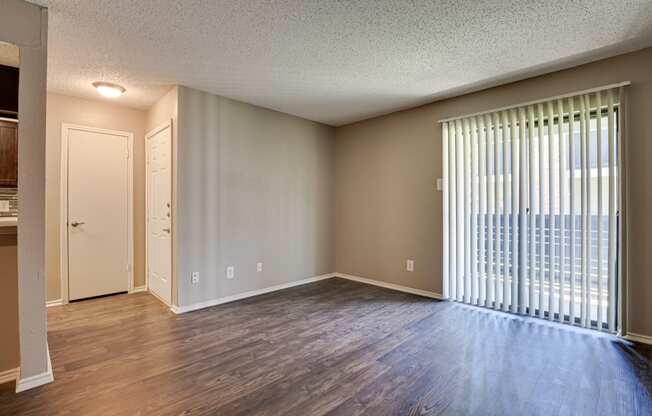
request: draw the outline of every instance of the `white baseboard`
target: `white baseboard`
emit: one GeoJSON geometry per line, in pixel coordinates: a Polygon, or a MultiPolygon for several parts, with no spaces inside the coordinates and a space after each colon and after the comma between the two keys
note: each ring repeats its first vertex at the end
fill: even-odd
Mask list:
{"type": "Polygon", "coordinates": [[[166,306],[172,309],[172,306],[165,300],[160,297],[153,291],[149,292],[148,293],[154,297],[166,306]]]}
{"type": "Polygon", "coordinates": [[[412,288],[400,285],[367,278],[336,272],[334,276],[346,279],[389,289],[421,296],[436,299],[443,300],[446,298],[441,294],[425,290],[412,288]]]}
{"type": "Polygon", "coordinates": [[[57,300],[46,301],[46,307],[60,306],[63,305],[63,300],[61,299],[55,299],[57,300]]]}
{"type": "Polygon", "coordinates": [[[18,377],[16,384],[16,394],[42,385],[50,383],[54,380],[50,355],[49,346],[46,346],[47,350],[47,371],[43,373],[28,377],[23,379],[23,378],[18,377]]]}
{"type": "Polygon", "coordinates": [[[2,384],[13,381],[18,379],[20,370],[18,366],[17,368],[7,370],[0,372],[0,384],[2,384]]]}
{"type": "Polygon", "coordinates": [[[146,292],[147,290],[147,289],[146,285],[144,285],[140,286],[134,287],[130,293],[146,292]]]}
{"type": "Polygon", "coordinates": [[[174,305],[169,308],[175,313],[180,314],[185,313],[218,305],[272,292],[293,287],[328,279],[334,277],[334,274],[331,273],[282,284],[229,296],[225,297],[197,303],[185,306],[178,306],[174,305]]]}
{"type": "Polygon", "coordinates": [[[640,334],[632,333],[631,332],[622,338],[628,339],[627,340],[646,344],[651,345],[652,345],[652,336],[649,336],[640,334]]]}

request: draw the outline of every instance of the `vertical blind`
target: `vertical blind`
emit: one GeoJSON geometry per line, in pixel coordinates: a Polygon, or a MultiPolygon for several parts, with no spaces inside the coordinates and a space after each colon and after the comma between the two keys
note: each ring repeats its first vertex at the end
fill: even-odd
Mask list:
{"type": "Polygon", "coordinates": [[[617,310],[620,190],[620,105],[623,87],[616,87],[442,122],[444,185],[444,295],[450,299],[476,305],[609,331],[616,331],[617,310]]]}

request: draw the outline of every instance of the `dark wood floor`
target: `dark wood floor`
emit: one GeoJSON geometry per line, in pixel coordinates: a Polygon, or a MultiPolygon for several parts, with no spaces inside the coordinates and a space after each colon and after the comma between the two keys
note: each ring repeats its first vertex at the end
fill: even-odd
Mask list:
{"type": "Polygon", "coordinates": [[[154,298],[145,293],[104,298],[49,309],[49,342],[56,382],[18,395],[8,387],[0,388],[0,415],[374,415],[652,415],[652,351],[588,332],[447,302],[440,302],[339,279],[332,279],[178,316],[173,315],[154,298]]]}

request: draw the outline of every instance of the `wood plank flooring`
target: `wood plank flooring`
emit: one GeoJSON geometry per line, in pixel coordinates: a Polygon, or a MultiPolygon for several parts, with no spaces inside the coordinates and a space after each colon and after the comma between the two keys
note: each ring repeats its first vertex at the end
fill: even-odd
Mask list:
{"type": "Polygon", "coordinates": [[[0,415],[498,415],[652,415],[652,351],[589,332],[448,302],[436,301],[340,279],[328,280],[177,316],[146,292],[92,300],[48,309],[49,339],[55,383],[16,395],[10,386],[0,387],[0,415]]]}

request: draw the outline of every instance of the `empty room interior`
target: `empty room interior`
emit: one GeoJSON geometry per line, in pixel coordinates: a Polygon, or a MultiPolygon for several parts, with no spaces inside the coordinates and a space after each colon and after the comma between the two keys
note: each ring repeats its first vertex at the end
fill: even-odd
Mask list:
{"type": "Polygon", "coordinates": [[[652,415],[652,33],[652,0],[494,1],[321,0],[254,1],[0,0],[0,415],[629,415],[652,415]]]}

